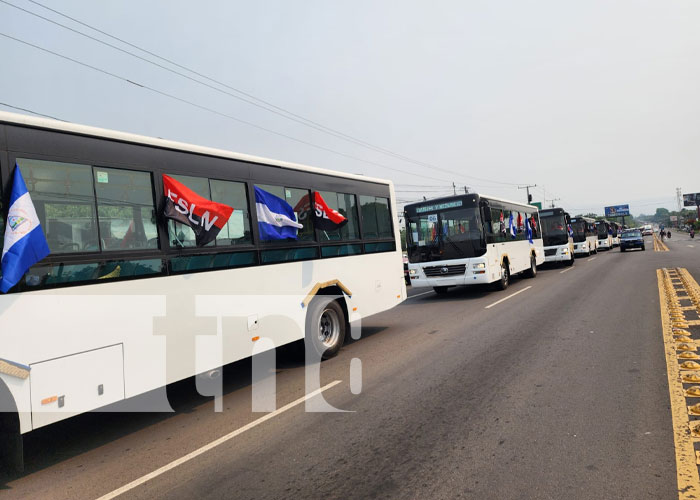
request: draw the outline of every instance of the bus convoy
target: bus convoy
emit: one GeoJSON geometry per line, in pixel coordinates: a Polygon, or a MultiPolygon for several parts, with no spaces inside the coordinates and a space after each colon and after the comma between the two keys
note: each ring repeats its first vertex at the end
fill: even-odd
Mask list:
{"type": "MultiPolygon", "coordinates": [[[[10,231],[36,226],[48,250],[19,272],[0,276],[0,315],[0,442],[4,464],[21,467],[23,434],[80,413],[99,409],[286,344],[301,341],[321,360],[339,351],[354,321],[392,308],[407,298],[394,185],[389,181],[63,122],[0,112],[0,174],[2,218],[10,231]],[[14,192],[20,184],[28,198],[14,192]],[[22,197],[22,212],[13,211],[22,197]]],[[[479,194],[463,194],[409,204],[404,209],[409,283],[414,287],[430,287],[440,295],[459,285],[490,284],[503,291],[516,273],[535,278],[539,266],[548,261],[571,266],[576,257],[619,245],[619,224],[570,215],[560,208],[547,209],[479,194]]]]}

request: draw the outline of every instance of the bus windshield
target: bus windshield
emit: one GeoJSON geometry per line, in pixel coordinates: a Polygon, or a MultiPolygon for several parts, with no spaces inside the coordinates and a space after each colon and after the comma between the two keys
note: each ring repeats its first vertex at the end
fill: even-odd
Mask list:
{"type": "Polygon", "coordinates": [[[607,224],[601,222],[597,224],[596,223],[598,238],[601,239],[606,239],[608,236],[608,231],[607,224]]]}
{"type": "Polygon", "coordinates": [[[574,242],[582,242],[586,241],[586,237],[587,233],[586,231],[587,227],[587,223],[583,220],[572,222],[573,236],[574,242]]]}
{"type": "Polygon", "coordinates": [[[564,214],[556,214],[549,216],[541,216],[541,221],[543,240],[544,246],[564,245],[568,243],[568,235],[566,221],[564,214]]]}
{"type": "Polygon", "coordinates": [[[485,241],[477,208],[464,208],[456,210],[452,210],[434,213],[424,213],[410,216],[407,220],[407,244],[409,261],[413,263],[476,257],[484,254],[486,250],[485,241]]]}

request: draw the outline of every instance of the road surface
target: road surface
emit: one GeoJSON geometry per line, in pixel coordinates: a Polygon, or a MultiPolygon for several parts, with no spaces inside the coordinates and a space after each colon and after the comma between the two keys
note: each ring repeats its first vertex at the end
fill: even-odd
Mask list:
{"type": "Polygon", "coordinates": [[[620,253],[618,249],[578,260],[573,268],[544,267],[535,279],[515,279],[506,292],[461,288],[440,297],[426,289],[409,290],[410,298],[396,309],[364,320],[361,339],[347,344],[337,357],[322,364],[322,384],[336,383],[321,394],[342,413],[308,413],[303,403],[284,407],[304,397],[304,369],[292,352],[278,352],[277,414],[251,413],[250,360],[226,367],[222,413],[215,413],[213,400],[196,395],[187,381],[171,389],[175,414],[87,414],[34,432],[25,439],[26,472],[0,478],[0,498],[96,498],[121,491],[121,498],[244,499],[308,498],[631,499],[678,499],[674,443],[656,270],[665,267],[684,267],[700,282],[700,245],[677,232],[668,243],[669,252],[655,251],[649,237],[646,252],[620,253]],[[362,392],[353,395],[348,382],[352,358],[362,360],[362,392]],[[230,438],[180,463],[172,463],[228,434],[230,438]],[[163,467],[153,478],[143,477],[163,467]]]}

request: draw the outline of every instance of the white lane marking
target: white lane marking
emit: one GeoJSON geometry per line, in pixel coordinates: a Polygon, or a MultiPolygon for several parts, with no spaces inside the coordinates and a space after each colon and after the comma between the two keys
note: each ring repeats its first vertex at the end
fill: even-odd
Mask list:
{"type": "Polygon", "coordinates": [[[99,498],[98,500],[110,500],[131,490],[195,458],[228,441],[278,415],[339,384],[342,380],[336,380],[282,407],[219,438],[180,458],[173,461],[168,464],[125,485],[99,498]]]}
{"type": "Polygon", "coordinates": [[[574,269],[574,267],[570,267],[564,270],[560,271],[560,275],[561,274],[565,273],[574,269]]]}
{"type": "Polygon", "coordinates": [[[425,292],[418,294],[407,297],[406,301],[407,300],[414,298],[431,293],[435,293],[432,291],[428,291],[426,292],[425,292]]]}
{"type": "Polygon", "coordinates": [[[588,262],[595,260],[597,257],[595,256],[593,257],[592,257],[586,260],[588,262]]]}
{"type": "Polygon", "coordinates": [[[688,247],[693,248],[694,248],[694,245],[687,245],[688,247]]]}
{"type": "Polygon", "coordinates": [[[527,286],[527,287],[512,294],[489,305],[484,308],[488,309],[495,306],[533,287],[531,286],[527,286]]]}

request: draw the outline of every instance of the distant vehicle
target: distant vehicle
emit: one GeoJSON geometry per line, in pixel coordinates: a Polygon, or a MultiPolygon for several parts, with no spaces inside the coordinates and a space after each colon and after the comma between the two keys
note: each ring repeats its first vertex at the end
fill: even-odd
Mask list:
{"type": "Polygon", "coordinates": [[[511,275],[521,272],[530,277],[535,277],[538,265],[544,262],[542,236],[537,208],[533,206],[476,194],[463,194],[405,205],[410,279],[413,287],[433,287],[436,293],[445,293],[451,286],[494,283],[500,290],[508,287],[511,275]]]}
{"type": "Polygon", "coordinates": [[[574,244],[572,234],[570,230],[570,216],[561,208],[546,209],[539,212],[542,229],[542,233],[544,249],[545,262],[560,262],[568,266],[574,265],[574,244]]]}
{"type": "Polygon", "coordinates": [[[576,217],[571,219],[571,225],[573,234],[574,246],[574,251],[575,255],[581,255],[588,256],[593,253],[597,253],[597,247],[598,243],[597,232],[595,225],[595,220],[587,217],[576,217]]]}
{"type": "Polygon", "coordinates": [[[641,232],[643,236],[646,236],[653,235],[654,231],[652,225],[650,224],[648,224],[643,226],[641,232]]]}
{"type": "Polygon", "coordinates": [[[620,242],[622,229],[621,225],[616,222],[610,222],[612,241],[613,247],[620,247],[620,242]]]}
{"type": "Polygon", "coordinates": [[[624,252],[629,249],[640,248],[643,252],[645,249],[645,242],[641,231],[637,229],[634,229],[625,231],[621,234],[620,243],[620,251],[624,252]]]}
{"type": "Polygon", "coordinates": [[[612,230],[610,224],[607,220],[600,220],[595,223],[597,231],[598,243],[598,248],[608,250],[613,248],[613,243],[612,230]]]}

